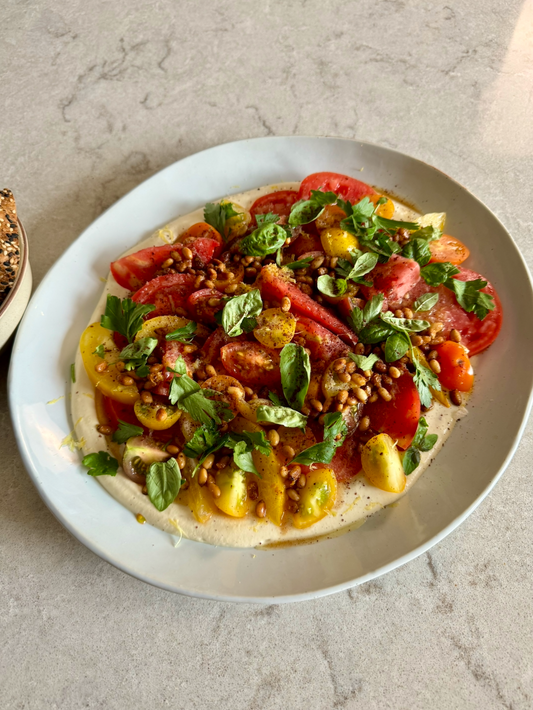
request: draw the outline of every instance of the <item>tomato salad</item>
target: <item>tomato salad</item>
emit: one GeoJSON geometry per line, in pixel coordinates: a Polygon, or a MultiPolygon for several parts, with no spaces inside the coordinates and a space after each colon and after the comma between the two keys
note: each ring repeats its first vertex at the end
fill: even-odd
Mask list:
{"type": "Polygon", "coordinates": [[[387,493],[401,494],[424,454],[438,443],[426,420],[432,408],[459,409],[475,384],[471,358],[493,344],[502,324],[502,308],[495,289],[483,276],[463,266],[469,255],[468,247],[444,232],[445,214],[435,213],[399,221],[394,201],[352,177],[325,172],[307,176],[297,189],[263,193],[247,210],[229,199],[205,206],[203,218],[178,235],[174,243],[144,248],[110,264],[113,280],[129,294],[124,298],[108,294],[102,319],[86,327],[79,348],[87,375],[95,390],[99,434],[106,438],[107,451],[89,452],[82,461],[92,476],[115,476],[119,467],[159,512],[175,503],[189,508],[198,524],[218,518],[266,520],[278,527],[307,530],[332,513],[345,488],[358,478],[387,493]]]}

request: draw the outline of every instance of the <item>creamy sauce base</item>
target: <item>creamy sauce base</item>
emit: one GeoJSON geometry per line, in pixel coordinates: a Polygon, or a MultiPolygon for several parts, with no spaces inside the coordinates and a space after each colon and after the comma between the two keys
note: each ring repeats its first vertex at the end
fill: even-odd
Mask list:
{"type": "MultiPolygon", "coordinates": [[[[219,546],[242,547],[261,547],[314,542],[323,537],[332,537],[358,527],[371,515],[394,503],[409,491],[439,452],[457,420],[467,413],[464,407],[445,407],[435,402],[433,408],[425,414],[430,433],[438,434],[438,441],[432,451],[422,453],[420,466],[407,478],[406,490],[401,494],[388,493],[371,485],[362,473],[347,484],[339,484],[338,497],[334,508],[329,515],[308,529],[299,530],[288,524],[280,528],[269,521],[259,519],[252,515],[239,519],[221,513],[202,524],[197,522],[188,507],[174,503],[162,512],[157,511],[146,496],[142,494],[141,487],[127,478],[120,468],[116,476],[101,476],[97,480],[112,496],[135,515],[141,514],[148,523],[172,535],[181,534],[186,538],[219,546]]],[[[111,451],[104,436],[97,431],[98,420],[94,403],[94,390],[86,372],[78,349],[75,362],[76,382],[72,389],[72,412],[77,438],[82,444],[83,455],[102,450],[111,451]]],[[[179,218],[124,253],[129,254],[150,246],[160,246],[173,241],[193,224],[203,220],[203,207],[179,218]]],[[[263,187],[230,196],[231,200],[248,209],[258,197],[278,190],[299,189],[299,182],[287,182],[263,187]]],[[[89,323],[97,322],[104,312],[108,293],[124,299],[130,292],[119,286],[110,273],[104,290],[89,323]]],[[[395,219],[415,220],[419,215],[414,211],[395,201],[395,219]]],[[[138,524],[132,515],[132,524],[138,524]]]]}

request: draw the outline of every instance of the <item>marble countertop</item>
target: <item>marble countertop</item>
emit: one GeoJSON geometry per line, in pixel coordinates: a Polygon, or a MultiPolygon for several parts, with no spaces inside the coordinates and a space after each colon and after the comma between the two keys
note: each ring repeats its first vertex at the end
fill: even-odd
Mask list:
{"type": "MultiPolygon", "coordinates": [[[[164,166],[197,151],[230,140],[263,135],[335,135],[380,143],[418,157],[445,171],[481,198],[507,226],[529,264],[533,264],[532,207],[533,159],[533,3],[529,0],[449,0],[447,4],[418,0],[259,2],[160,0],[156,3],[8,1],[3,4],[1,131],[2,185],[12,188],[30,241],[31,261],[36,284],[77,235],[118,198],[164,166]]],[[[217,706],[234,710],[391,708],[411,710],[467,708],[533,708],[533,544],[533,429],[530,423],[512,463],[492,493],[461,527],[425,555],[377,580],[334,596],[295,605],[261,607],[194,600],[153,588],[114,569],[72,538],[45,508],[24,469],[15,444],[6,402],[9,351],[0,356],[0,481],[0,685],[3,708],[15,710],[134,707],[200,709],[217,706]]]]}

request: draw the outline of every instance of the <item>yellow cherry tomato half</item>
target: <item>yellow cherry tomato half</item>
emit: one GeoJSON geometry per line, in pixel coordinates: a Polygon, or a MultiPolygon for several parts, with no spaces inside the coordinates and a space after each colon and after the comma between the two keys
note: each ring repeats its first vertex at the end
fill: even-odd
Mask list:
{"type": "Polygon", "coordinates": [[[303,529],[311,526],[325,517],[332,508],[335,503],[337,494],[337,481],[334,473],[331,468],[324,467],[315,469],[306,475],[306,486],[299,491],[300,497],[298,510],[293,517],[293,523],[296,528],[303,529]]]}
{"type": "Polygon", "coordinates": [[[93,385],[104,395],[120,403],[133,405],[139,398],[139,393],[135,384],[126,385],[122,384],[122,378],[129,374],[118,370],[115,363],[119,360],[120,351],[114,343],[111,331],[105,328],[98,323],[93,323],[86,328],[80,339],[80,350],[85,368],[88,376],[93,385]],[[101,358],[95,351],[98,346],[103,346],[104,354],[101,358]],[[107,363],[107,367],[101,371],[97,370],[97,366],[101,370],[103,362],[107,363]]]}
{"type": "Polygon", "coordinates": [[[340,257],[346,259],[350,259],[350,250],[359,248],[359,244],[358,240],[355,236],[348,232],[339,228],[328,228],[320,232],[321,243],[326,254],[331,257],[340,257]]]}
{"type": "Polygon", "coordinates": [[[224,230],[224,235],[228,241],[245,234],[251,221],[251,217],[250,212],[235,202],[224,200],[219,204],[224,205],[229,203],[238,214],[226,220],[224,230]]]}
{"type": "Polygon", "coordinates": [[[214,500],[215,505],[221,510],[228,515],[239,518],[245,516],[248,508],[247,503],[247,492],[246,473],[232,465],[219,472],[216,477],[216,484],[219,488],[221,492],[220,496],[214,500]]]}
{"type": "Polygon", "coordinates": [[[378,206],[376,210],[376,214],[381,217],[388,219],[392,219],[395,210],[394,203],[383,195],[377,194],[368,196],[370,200],[375,206],[380,198],[385,197],[386,202],[378,206]]]}
{"type": "Polygon", "coordinates": [[[169,428],[178,421],[183,412],[175,406],[158,402],[144,403],[140,399],[135,402],[134,409],[135,414],[140,422],[146,427],[153,430],[164,430],[169,428]]]}
{"type": "Polygon", "coordinates": [[[380,433],[372,438],[365,444],[361,453],[362,466],[365,475],[372,485],[387,492],[400,493],[405,489],[406,479],[401,458],[394,442],[388,434],[380,433]]]}
{"type": "MultiPolygon", "coordinates": [[[[168,334],[178,329],[186,326],[191,320],[184,317],[169,315],[165,316],[159,316],[145,321],[142,327],[137,333],[135,337],[135,341],[148,337],[156,339],[162,339],[168,334]]],[[[205,338],[209,337],[210,330],[201,324],[197,324],[195,336],[199,336],[205,338]]]]}
{"type": "Polygon", "coordinates": [[[287,344],[292,341],[295,333],[297,322],[295,316],[278,308],[270,308],[262,312],[257,318],[257,325],[254,329],[254,336],[264,346],[275,349],[283,348],[287,344]]]}

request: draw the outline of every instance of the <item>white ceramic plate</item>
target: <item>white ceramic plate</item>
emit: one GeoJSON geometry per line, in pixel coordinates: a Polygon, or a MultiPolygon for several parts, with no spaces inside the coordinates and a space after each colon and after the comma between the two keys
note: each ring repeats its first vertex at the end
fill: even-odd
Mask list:
{"type": "Polygon", "coordinates": [[[133,576],[172,591],[213,599],[262,602],[303,600],[342,590],[381,575],[424,552],[458,526],[487,495],[508,464],[519,442],[531,406],[532,372],[532,328],[533,294],[528,271],[513,241],[496,217],[468,191],[439,171],[419,161],[386,148],[339,139],[294,137],[254,139],[223,145],[192,156],[166,168],[128,194],[91,225],[54,265],[35,293],[19,329],[12,356],[9,387],[12,416],[23,460],[43,500],[62,524],[96,554],[133,576]],[[413,489],[397,506],[377,514],[358,530],[318,544],[271,550],[248,550],[219,548],[185,540],[176,548],[170,535],[141,524],[80,467],[79,454],[59,445],[72,428],[68,397],[47,405],[69,391],[69,369],[80,338],[103,286],[100,277],[107,276],[110,260],[173,218],[221,196],[280,181],[300,180],[309,173],[324,170],[350,174],[409,200],[422,212],[447,211],[447,231],[464,241],[473,253],[466,265],[488,277],[503,300],[504,325],[497,341],[479,360],[469,416],[459,423],[438,458],[413,489]]]}

